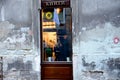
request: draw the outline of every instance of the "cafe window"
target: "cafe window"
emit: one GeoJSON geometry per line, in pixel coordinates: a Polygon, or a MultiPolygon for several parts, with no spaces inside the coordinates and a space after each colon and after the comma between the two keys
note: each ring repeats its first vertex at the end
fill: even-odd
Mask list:
{"type": "Polygon", "coordinates": [[[72,19],[71,12],[71,8],[44,8],[41,10],[42,26],[41,24],[42,33],[41,31],[42,37],[41,36],[42,41],[41,39],[42,47],[42,61],[52,62],[57,61],[72,61],[72,33],[71,22],[72,24],[71,17],[72,19]]]}

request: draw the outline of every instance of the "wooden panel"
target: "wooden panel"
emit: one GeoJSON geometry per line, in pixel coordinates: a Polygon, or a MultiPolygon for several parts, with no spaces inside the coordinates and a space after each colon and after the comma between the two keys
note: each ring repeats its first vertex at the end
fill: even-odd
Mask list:
{"type": "Polygon", "coordinates": [[[72,80],[73,77],[72,72],[72,64],[42,64],[42,71],[41,69],[42,73],[41,76],[42,74],[42,80],[72,80]]]}
{"type": "Polygon", "coordinates": [[[65,78],[63,77],[69,78],[69,77],[71,73],[71,68],[67,67],[45,67],[44,69],[44,73],[47,78],[65,78]]]}

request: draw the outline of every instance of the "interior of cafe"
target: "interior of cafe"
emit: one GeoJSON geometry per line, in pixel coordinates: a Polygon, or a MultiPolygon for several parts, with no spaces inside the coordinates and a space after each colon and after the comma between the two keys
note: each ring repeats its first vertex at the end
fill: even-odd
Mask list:
{"type": "Polygon", "coordinates": [[[71,26],[70,21],[71,23],[71,16],[70,18],[71,14],[71,9],[69,8],[46,8],[42,9],[42,37],[43,45],[42,43],[43,47],[43,61],[50,61],[48,62],[53,61],[71,61],[71,54],[72,52],[71,45],[72,47],[71,40],[72,42],[71,37],[72,39],[71,34],[71,26]]]}

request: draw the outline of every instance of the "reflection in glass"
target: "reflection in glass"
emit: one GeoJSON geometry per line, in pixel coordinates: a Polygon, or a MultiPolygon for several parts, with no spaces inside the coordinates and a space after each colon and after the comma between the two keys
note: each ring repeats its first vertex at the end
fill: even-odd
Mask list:
{"type": "Polygon", "coordinates": [[[42,54],[43,58],[43,61],[50,61],[48,62],[55,61],[71,61],[72,50],[71,45],[72,45],[71,34],[72,33],[71,30],[71,12],[67,13],[68,10],[72,10],[71,9],[63,8],[46,8],[42,10],[42,29],[43,33],[42,31],[43,50],[42,54]]]}

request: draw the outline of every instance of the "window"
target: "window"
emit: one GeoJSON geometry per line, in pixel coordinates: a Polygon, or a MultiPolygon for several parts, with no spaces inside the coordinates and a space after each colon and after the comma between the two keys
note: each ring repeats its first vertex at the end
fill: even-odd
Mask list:
{"type": "Polygon", "coordinates": [[[72,61],[71,57],[72,55],[72,38],[71,21],[71,8],[45,8],[43,9],[42,10],[42,61],[54,62],[55,61],[72,61]]]}

